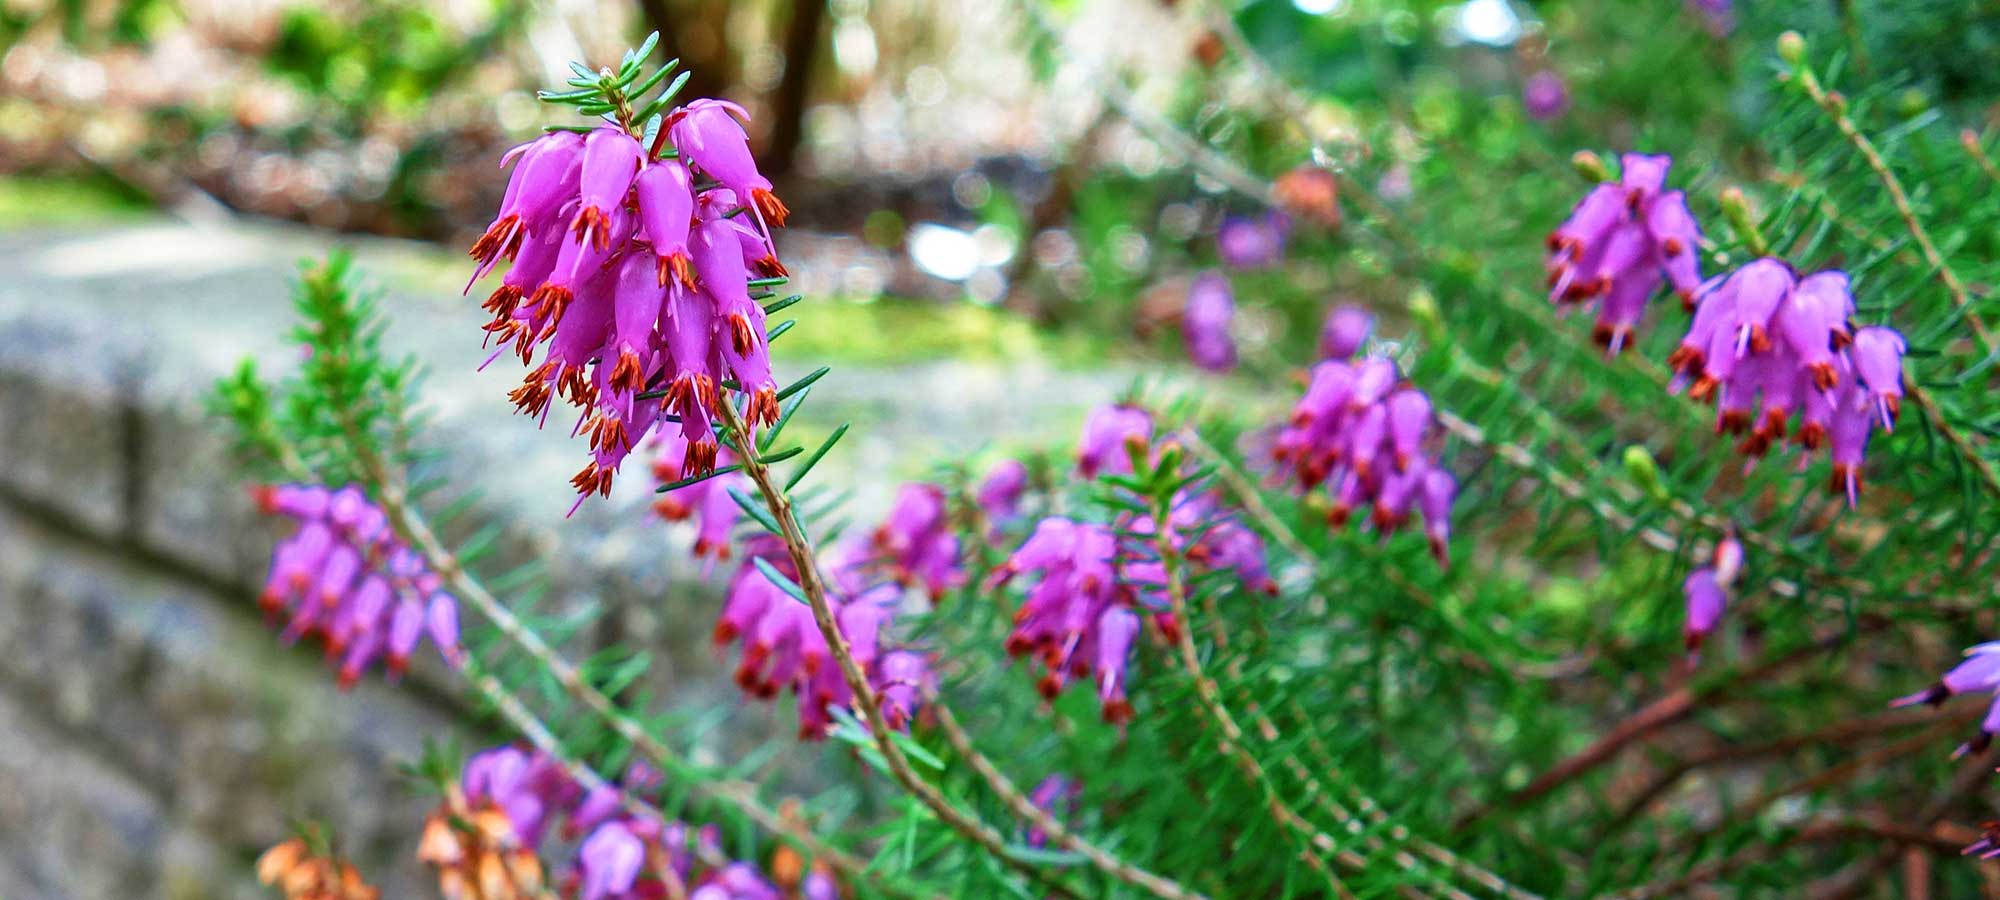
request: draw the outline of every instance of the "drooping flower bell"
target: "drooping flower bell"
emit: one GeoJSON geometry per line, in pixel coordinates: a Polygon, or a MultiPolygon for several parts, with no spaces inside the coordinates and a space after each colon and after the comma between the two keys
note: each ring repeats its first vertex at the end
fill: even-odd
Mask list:
{"type": "Polygon", "coordinates": [[[271,621],[283,623],[282,637],[288,643],[306,636],[318,637],[338,671],[338,684],[343,690],[352,686],[369,667],[382,662],[392,678],[401,675],[417,645],[428,636],[448,666],[458,667],[463,661],[456,602],[418,555],[396,539],[385,513],[356,485],[333,490],[317,485],[290,484],[253,488],[253,498],[262,512],[295,520],[298,528],[274,549],[259,605],[271,621]]]}
{"type": "Polygon", "coordinates": [[[1703,643],[1719,622],[1727,604],[1727,594],[1713,567],[1703,567],[1691,572],[1683,584],[1686,606],[1684,633],[1684,645],[1690,660],[1696,658],[1703,643]]]}
{"type": "Polygon", "coordinates": [[[1290,221],[1283,213],[1271,212],[1258,216],[1233,216],[1226,218],[1218,228],[1216,239],[1217,252],[1222,262],[1229,267],[1244,269],[1261,268],[1273,265],[1283,260],[1290,229],[1290,221]]]}
{"type": "Polygon", "coordinates": [[[1132,473],[1131,455],[1144,451],[1152,436],[1153,426],[1150,416],[1142,409],[1131,405],[1118,404],[1098,408],[1087,418],[1078,452],[1078,473],[1086,478],[1096,478],[1099,474],[1122,475],[1132,473]]]}
{"type": "Polygon", "coordinates": [[[1529,117],[1539,121],[1550,121],[1560,117],[1569,109],[1570,101],[1568,85],[1560,75],[1550,70],[1540,70],[1529,76],[1524,83],[1522,94],[1523,106],[1529,117]]]}
{"type": "Polygon", "coordinates": [[[1373,315],[1361,307],[1350,304],[1342,304],[1332,309],[1328,314],[1320,332],[1319,348],[1323,359],[1349,360],[1364,347],[1372,331],[1374,322],[1373,315]]]}
{"type": "MultiPolygon", "coordinates": [[[[696,530],[693,552],[695,556],[726,560],[731,556],[731,534],[741,515],[741,509],[729,493],[731,488],[746,489],[749,481],[738,472],[713,477],[661,493],[651,508],[664,520],[676,522],[694,519],[696,530]]],[[[686,463],[688,441],[676,431],[665,431],[657,438],[658,452],[652,464],[652,473],[658,485],[665,486],[689,477],[686,463]]],[[[726,449],[717,449],[715,464],[726,466],[735,463],[734,455],[726,449]]]]}
{"type": "Polygon", "coordinates": [[[711,431],[729,382],[748,399],[744,415],[753,426],[774,424],[778,413],[763,310],[750,295],[751,271],[782,274],[767,233],[737,220],[745,197],[755,221],[782,225],[786,211],[757,170],[732,103],[699,99],[667,116],[665,135],[648,148],[626,129],[606,123],[584,135],[556,132],[509,152],[516,166],[499,214],[474,248],[476,281],[505,257],[514,262],[484,306],[494,316],[484,331],[530,369],[511,397],[518,410],[544,422],[558,398],[579,410],[575,432],[589,436],[591,459],[571,480],[581,497],[608,494],[625,457],[660,425],[677,420],[685,444],[681,470],[696,475],[714,469],[717,445],[711,431]]]}
{"type": "Polygon", "coordinates": [[[1885,326],[1852,327],[1854,306],[1847,274],[1831,269],[1800,278],[1781,260],[1766,257],[1744,265],[1701,296],[1688,331],[1667,361],[1676,372],[1673,389],[1686,388],[1690,398],[1717,404],[1716,432],[1743,436],[1738,449],[1754,461],[1786,441],[1810,453],[1828,446],[1833,466],[1830,490],[1857,503],[1866,446],[1875,426],[1892,431],[1903,391],[1901,361],[1906,347],[1899,333],[1885,326]]]}
{"type": "Polygon", "coordinates": [[[1227,278],[1213,271],[1200,274],[1191,283],[1182,317],[1182,331],[1191,360],[1200,368],[1213,372],[1228,372],[1237,364],[1237,350],[1231,330],[1235,314],[1233,292],[1227,278]]]}
{"type": "Polygon", "coordinates": [[[996,464],[979,484],[975,499],[977,505],[991,527],[996,529],[1010,523],[1019,517],[1021,502],[1027,486],[1028,468],[1019,460],[1009,459],[996,464]]]}
{"type": "Polygon", "coordinates": [[[871,537],[874,563],[892,580],[903,585],[921,584],[934,602],[948,590],[963,584],[964,576],[960,561],[960,543],[948,520],[944,490],[935,485],[924,483],[906,484],[899,492],[886,521],[875,530],[871,537]]]}
{"type": "Polygon", "coordinates": [[[1925,690],[1896,699],[1890,705],[1895,708],[1919,704],[1940,705],[1953,696],[1963,694],[1993,694],[1988,712],[1981,725],[1978,735],[1955,751],[1954,759],[1970,753],[1983,753],[1990,746],[1995,735],[2000,733],[2000,640],[1976,645],[1964,651],[1965,659],[1942,676],[1939,681],[1925,690]]]}
{"type": "Polygon", "coordinates": [[[1701,287],[1698,260],[1700,232],[1681,191],[1662,191],[1671,158],[1632,153],[1623,155],[1621,180],[1596,186],[1576,205],[1569,218],[1549,235],[1547,267],[1551,301],[1562,307],[1596,303],[1595,340],[1615,353],[1626,347],[1649,302],[1664,279],[1687,304],[1692,304],[1701,287]]]}

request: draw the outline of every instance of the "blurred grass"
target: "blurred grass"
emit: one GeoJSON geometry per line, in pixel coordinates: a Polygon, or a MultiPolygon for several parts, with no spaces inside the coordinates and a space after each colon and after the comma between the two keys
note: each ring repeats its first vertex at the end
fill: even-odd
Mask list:
{"type": "Polygon", "coordinates": [[[0,228],[9,229],[40,225],[57,225],[119,220],[147,214],[150,208],[141,200],[113,185],[98,181],[66,178],[43,178],[21,175],[0,176],[0,228]]]}

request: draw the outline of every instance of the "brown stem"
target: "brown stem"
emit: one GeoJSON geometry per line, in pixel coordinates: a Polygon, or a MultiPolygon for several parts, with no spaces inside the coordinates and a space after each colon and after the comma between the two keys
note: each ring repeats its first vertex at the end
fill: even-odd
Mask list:
{"type": "MultiPolygon", "coordinates": [[[[1279,825],[1298,834],[1305,843],[1302,857],[1322,875],[1335,893],[1346,897],[1349,892],[1318,854],[1338,852],[1334,840],[1288,806],[1260,761],[1243,747],[1245,735],[1221,697],[1219,686],[1206,674],[1193,639],[1194,624],[1187,601],[1179,550],[1174,546],[1167,527],[1158,527],[1153,541],[1166,573],[1166,590],[1173,614],[1181,622],[1173,637],[1182,667],[1194,683],[1199,701],[1220,734],[1218,749],[1232,760],[1253,787],[1262,791],[1266,808],[1279,825]]],[[[1165,510],[1154,513],[1156,522],[1166,523],[1170,517],[1165,510]]],[[[1365,867],[1365,860],[1356,859],[1353,864],[1365,867]]]]}

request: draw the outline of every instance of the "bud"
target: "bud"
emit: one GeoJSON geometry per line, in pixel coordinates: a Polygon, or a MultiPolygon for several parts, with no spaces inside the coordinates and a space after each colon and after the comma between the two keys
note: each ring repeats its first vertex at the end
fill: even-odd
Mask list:
{"type": "Polygon", "coordinates": [[[1777,51],[1780,57],[1789,64],[1796,66],[1803,63],[1807,49],[1805,40],[1801,34],[1796,31],[1788,30],[1779,36],[1776,43],[1777,51]]]}
{"type": "Polygon", "coordinates": [[[1597,154],[1588,150],[1579,150],[1571,156],[1571,165],[1580,176],[1593,183],[1604,183],[1613,179],[1606,162],[1597,154]]]}
{"type": "Polygon", "coordinates": [[[1413,320],[1425,337],[1435,343],[1441,342],[1446,335],[1444,324],[1441,319],[1441,311],[1434,296],[1428,291],[1420,288],[1412,293],[1407,302],[1407,309],[1413,320]]]}
{"type": "Polygon", "coordinates": [[[1627,474],[1631,481],[1655,501],[1666,502],[1671,496],[1661,481],[1657,464],[1651,453],[1643,445],[1632,445],[1627,447],[1623,455],[1623,461],[1627,474]]]}
{"type": "Polygon", "coordinates": [[[1731,186],[1721,192],[1720,199],[1725,218],[1737,234],[1750,248],[1753,252],[1761,255],[1766,252],[1766,245],[1758,227],[1746,196],[1739,187],[1731,186]]]}

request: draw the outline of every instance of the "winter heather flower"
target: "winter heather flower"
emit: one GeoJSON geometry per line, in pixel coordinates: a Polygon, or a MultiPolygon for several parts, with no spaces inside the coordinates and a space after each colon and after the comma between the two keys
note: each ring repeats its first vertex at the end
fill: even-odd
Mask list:
{"type": "Polygon", "coordinates": [[[1954,752],[1954,758],[1971,753],[1983,753],[1990,745],[1995,734],[2000,732],[2000,640],[1975,645],[1964,652],[1965,659],[1942,676],[1939,681],[1926,689],[1894,700],[1890,707],[1900,707],[1918,704],[1940,705],[1954,695],[1973,693],[1993,694],[1988,713],[1982,722],[1979,734],[1954,752]]]}
{"type": "Polygon", "coordinates": [[[1547,269],[1551,300],[1565,309],[1573,305],[1596,304],[1595,341],[1616,353],[1629,344],[1633,331],[1662,281],[1669,283],[1685,304],[1692,305],[1701,287],[1698,253],[1700,233],[1681,191],[1662,191],[1671,157],[1628,153],[1621,158],[1622,176],[1618,182],[1597,185],[1577,204],[1569,218],[1548,237],[1547,269]]]}
{"type": "MultiPolygon", "coordinates": [[[[663,520],[676,522],[694,519],[696,530],[694,556],[725,560],[731,556],[731,535],[742,511],[729,493],[731,488],[743,489],[750,483],[742,474],[732,473],[710,478],[660,494],[652,508],[663,520]]],[[[652,465],[653,478],[660,487],[689,477],[685,467],[687,440],[676,431],[661,433],[656,440],[659,449],[652,465]]],[[[725,448],[717,448],[715,463],[726,466],[735,463],[734,455],[725,448]]]]}
{"type": "Polygon", "coordinates": [[[1189,289],[1182,319],[1182,331],[1191,360],[1200,368],[1213,372],[1228,372],[1237,364],[1237,351],[1231,329],[1235,313],[1233,291],[1227,279],[1218,273],[1210,271],[1196,276],[1189,289]]]}
{"type": "MultiPolygon", "coordinates": [[[[1059,773],[1045,778],[1030,792],[1030,801],[1038,808],[1060,821],[1068,819],[1074,815],[1082,786],[1075,780],[1059,773]]],[[[1046,831],[1037,826],[1030,826],[1025,837],[1025,844],[1031,848],[1040,849],[1047,847],[1049,836],[1046,831]]]]}
{"type": "Polygon", "coordinates": [[[1541,70],[1526,78],[1523,89],[1523,106],[1530,117],[1540,121],[1549,121],[1561,117],[1569,109],[1570,97],[1568,86],[1564,79],[1553,71],[1541,70]]]}
{"type": "Polygon", "coordinates": [[[587,435],[592,459],[571,481],[581,496],[607,493],[625,457],[658,426],[679,420],[684,453],[678,469],[694,475],[714,469],[718,450],[710,425],[723,401],[721,384],[732,381],[748,399],[745,414],[752,424],[774,424],[778,412],[762,309],[749,294],[751,274],[781,274],[767,226],[784,224],[786,210],[754,165],[734,103],[698,99],[668,116],[664,139],[647,148],[622,128],[606,124],[584,135],[558,131],[524,144],[502,158],[515,165],[499,214],[474,246],[475,282],[505,258],[513,263],[486,302],[488,339],[510,348],[530,370],[511,398],[520,412],[545,421],[558,398],[580,411],[574,431],[587,435]],[[738,198],[747,198],[756,229],[732,218],[745,208],[738,198]],[[662,157],[671,146],[679,157],[662,157]]]}
{"type": "Polygon", "coordinates": [[[1363,348],[1372,332],[1374,321],[1373,315],[1361,307],[1349,304],[1343,304],[1331,310],[1324,321],[1319,338],[1319,350],[1324,359],[1348,360],[1363,348]]]}
{"type": "Polygon", "coordinates": [[[539,856],[554,825],[571,848],[562,895],[584,900],[636,900],[666,896],[667,883],[689,886],[692,897],[714,888],[724,898],[781,896],[756,866],[738,861],[710,864],[723,856],[718,832],[712,826],[696,829],[666,819],[644,798],[662,787],[661,775],[641,762],[631,765],[619,782],[587,791],[556,760],[537,750],[504,745],[474,755],[465,764],[459,783],[448,788],[444,802],[427,819],[418,850],[419,858],[437,869],[443,896],[503,900],[549,896],[539,856]]]}
{"type": "Polygon", "coordinates": [[[1006,642],[1006,651],[1017,658],[1033,652],[1036,665],[1043,670],[1036,685],[1044,698],[1053,699],[1071,682],[1095,676],[1104,720],[1122,725],[1134,715],[1125,689],[1130,652],[1142,625],[1131,586],[1121,585],[1117,570],[1118,539],[1110,527],[1055,517],[1042,520],[1027,539],[993,575],[994,589],[1025,573],[1034,579],[1015,618],[1015,625],[1006,642]]]}
{"type": "Polygon", "coordinates": [[[1283,260],[1290,229],[1290,220],[1283,213],[1272,212],[1257,216],[1229,216],[1219,226],[1216,239],[1218,255],[1226,266],[1243,269],[1268,267],[1283,260]]]}
{"type": "Polygon", "coordinates": [[[379,900],[382,891],[368,883],[359,870],[345,858],[317,853],[305,839],[294,837],[269,848],[256,860],[255,869],[260,883],[278,888],[288,900],[379,900]]]}
{"type": "Polygon", "coordinates": [[[990,526],[997,528],[1010,523],[1019,517],[1021,503],[1028,481],[1028,469],[1021,461],[1010,459],[996,464],[978,485],[975,501],[990,526]]]}
{"type": "Polygon", "coordinates": [[[1684,581],[1683,588],[1686,601],[1686,614],[1684,630],[1684,645],[1690,659],[1696,658],[1704,641],[1717,625],[1727,605],[1728,597],[1714,567],[1705,567],[1694,570],[1684,581]]]}
{"type": "Polygon", "coordinates": [[[965,576],[960,563],[960,542],[950,526],[943,489],[933,484],[916,483],[902,486],[886,521],[872,533],[872,567],[885,573],[892,580],[901,585],[922,585],[934,602],[948,590],[964,584],[965,576]]]}
{"type": "Polygon", "coordinates": [[[1674,390],[1686,387],[1689,397],[1717,405],[1716,432],[1742,436],[1738,450],[1754,461],[1785,440],[1809,453],[1827,445],[1833,464],[1830,490],[1855,504],[1862,481],[1860,469],[1874,427],[1892,432],[1903,392],[1901,360],[1906,348],[1899,333],[1885,326],[1851,327],[1854,305],[1845,273],[1830,269],[1800,278],[1781,259],[1765,258],[1746,264],[1701,296],[1688,331],[1667,361],[1676,371],[1674,390]],[[1799,420],[1796,432],[1790,430],[1794,416],[1799,420]]]}
{"type": "Polygon", "coordinates": [[[1984,861],[2000,857],[2000,821],[1989,820],[1981,823],[1981,838],[1962,849],[1961,855],[1976,856],[1984,861]]]}
{"type": "Polygon", "coordinates": [[[1372,526],[1386,538],[1407,523],[1412,512],[1422,515],[1432,551],[1441,564],[1447,563],[1451,509],[1458,489],[1453,475],[1439,466],[1428,446],[1435,422],[1431,402],[1425,393],[1402,381],[1395,363],[1384,356],[1359,359],[1329,359],[1314,366],[1305,392],[1293,408],[1289,421],[1279,429],[1270,452],[1281,476],[1307,491],[1326,483],[1334,500],[1328,518],[1337,527],[1345,524],[1355,509],[1368,505],[1372,526]]]}
{"type": "Polygon", "coordinates": [[[401,675],[417,645],[428,635],[447,664],[456,667],[463,662],[456,602],[418,555],[396,539],[385,513],[354,484],[334,491],[318,485],[292,484],[254,487],[252,496],[262,512],[295,520],[297,529],[275,547],[259,604],[269,620],[283,623],[282,637],[288,644],[308,635],[319,638],[337,668],[340,688],[350,688],[370,666],[383,661],[391,677],[401,675]]]}
{"type": "MultiPolygon", "coordinates": [[[[738,685],[751,696],[770,700],[789,687],[797,697],[801,739],[823,738],[832,724],[831,709],[851,705],[853,697],[808,605],[793,597],[756,563],[758,559],[796,584],[799,574],[780,539],[761,534],[745,546],[745,560],[727,587],[725,603],[712,634],[717,646],[740,642],[742,653],[735,675],[738,685]]],[[[857,544],[835,549],[838,558],[824,561],[821,568],[829,574],[829,602],[837,627],[881,702],[890,726],[905,729],[918,711],[923,697],[936,686],[926,657],[912,650],[889,647],[885,633],[892,622],[902,589],[894,583],[869,583],[857,544]]]]}
{"type": "Polygon", "coordinates": [[[1143,453],[1151,440],[1153,429],[1151,417],[1142,409],[1122,403],[1098,408],[1087,418],[1078,452],[1078,473],[1088,479],[1100,475],[1123,475],[1132,473],[1132,455],[1143,453]]]}

